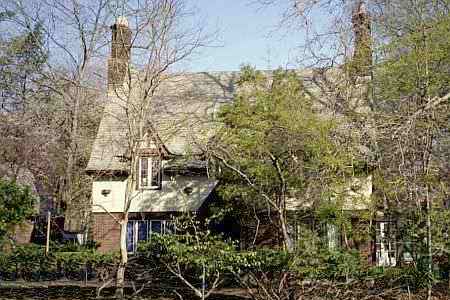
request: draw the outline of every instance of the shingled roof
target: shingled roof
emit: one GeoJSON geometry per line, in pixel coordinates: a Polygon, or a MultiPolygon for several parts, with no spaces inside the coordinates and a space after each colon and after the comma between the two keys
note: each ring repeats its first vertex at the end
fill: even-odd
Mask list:
{"type": "MultiPolygon", "coordinates": [[[[169,78],[162,82],[151,102],[150,123],[169,153],[175,155],[200,154],[201,148],[211,136],[217,124],[215,118],[219,109],[224,103],[228,103],[232,100],[237,88],[237,82],[239,78],[239,72],[202,72],[177,75],[169,78]]],[[[86,171],[126,171],[127,167],[122,158],[126,155],[127,145],[127,125],[123,102],[119,97],[109,94],[105,100],[106,104],[96,139],[93,146],[91,155],[86,171]]],[[[310,71],[299,72],[306,83],[312,85],[310,71]]],[[[269,78],[273,71],[263,71],[269,78]]]]}
{"type": "MultiPolygon", "coordinates": [[[[211,128],[214,124],[215,113],[222,104],[231,101],[235,90],[236,81],[238,77],[238,72],[214,72],[212,73],[193,73],[174,76],[162,82],[151,102],[150,122],[164,145],[170,154],[179,155],[190,153],[197,154],[199,150],[198,143],[207,138],[211,128]]],[[[115,95],[108,95],[106,100],[106,104],[87,168],[88,171],[126,171],[126,165],[121,158],[126,155],[127,145],[127,132],[128,132],[124,107],[121,99],[115,95]]]]}

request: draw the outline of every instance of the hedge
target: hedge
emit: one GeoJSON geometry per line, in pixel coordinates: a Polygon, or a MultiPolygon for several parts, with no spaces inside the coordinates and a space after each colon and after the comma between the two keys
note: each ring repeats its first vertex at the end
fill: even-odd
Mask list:
{"type": "Polygon", "coordinates": [[[15,280],[19,279],[36,281],[43,280],[68,279],[77,280],[84,280],[99,276],[114,269],[117,263],[118,256],[115,254],[106,254],[100,253],[95,250],[87,250],[76,252],[52,252],[48,255],[45,255],[45,248],[41,246],[32,244],[30,245],[18,246],[6,253],[0,253],[0,279],[7,280],[15,280]]]}

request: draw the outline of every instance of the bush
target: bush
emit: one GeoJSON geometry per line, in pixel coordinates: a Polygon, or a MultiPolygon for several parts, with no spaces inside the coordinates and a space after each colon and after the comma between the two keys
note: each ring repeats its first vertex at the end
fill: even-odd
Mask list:
{"type": "Polygon", "coordinates": [[[22,187],[14,181],[8,181],[0,178],[0,245],[3,241],[8,231],[15,225],[21,224],[24,221],[32,216],[34,212],[34,206],[37,200],[31,193],[30,189],[27,187],[22,187]]]}
{"type": "Polygon", "coordinates": [[[405,266],[403,267],[379,267],[371,268],[368,273],[368,277],[370,277],[374,279],[377,285],[383,288],[399,287],[408,288],[412,290],[417,290],[421,289],[426,288],[428,283],[430,279],[427,272],[420,271],[419,269],[413,266],[405,266]]]}
{"type": "Polygon", "coordinates": [[[53,252],[82,252],[90,250],[94,250],[98,249],[99,245],[99,243],[94,241],[88,240],[85,244],[81,245],[74,241],[67,241],[63,243],[59,243],[53,246],[52,247],[53,252]]]}
{"type": "Polygon", "coordinates": [[[115,254],[105,254],[90,250],[91,251],[73,252],[57,252],[54,254],[58,268],[59,274],[64,277],[75,280],[79,279],[83,279],[87,276],[88,278],[95,277],[98,272],[102,269],[113,269],[117,261],[117,258],[115,254]]]}
{"type": "Polygon", "coordinates": [[[336,250],[332,251],[327,249],[318,249],[313,252],[310,251],[306,252],[300,248],[292,257],[290,265],[293,272],[295,272],[301,278],[314,280],[319,279],[346,281],[350,279],[359,279],[366,274],[368,267],[367,265],[361,257],[359,252],[355,250],[345,251],[347,250],[336,250]]]}
{"type": "Polygon", "coordinates": [[[268,248],[263,248],[253,252],[243,253],[242,256],[246,257],[247,265],[251,268],[257,268],[263,272],[284,271],[288,271],[290,268],[290,263],[292,258],[289,253],[283,250],[272,249],[268,248]]]}
{"type": "Polygon", "coordinates": [[[55,265],[51,257],[46,257],[44,247],[37,245],[32,244],[28,245],[16,246],[11,252],[2,254],[0,269],[0,273],[4,278],[15,279],[38,280],[55,271],[55,265]]]}
{"type": "Polygon", "coordinates": [[[325,265],[326,267],[324,275],[330,279],[344,279],[347,281],[351,278],[360,278],[364,274],[367,267],[363,262],[358,251],[354,250],[355,251],[326,251],[324,255],[325,257],[325,265]]]}
{"type": "Polygon", "coordinates": [[[5,279],[14,280],[18,279],[31,280],[50,280],[62,278],[68,278],[76,280],[82,280],[87,277],[94,277],[101,269],[108,268],[114,268],[117,260],[116,254],[103,254],[92,250],[88,250],[77,252],[51,252],[47,257],[45,254],[45,248],[38,245],[30,244],[16,247],[9,253],[2,253],[0,256],[0,277],[5,279]]]}

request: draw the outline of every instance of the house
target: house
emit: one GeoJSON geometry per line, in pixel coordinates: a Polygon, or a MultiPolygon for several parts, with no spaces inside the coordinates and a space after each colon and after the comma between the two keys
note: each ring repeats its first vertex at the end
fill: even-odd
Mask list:
{"type": "MultiPolygon", "coordinates": [[[[172,231],[171,218],[183,212],[201,212],[212,196],[217,181],[208,177],[207,165],[202,156],[201,144],[207,140],[208,132],[214,122],[214,116],[221,104],[231,101],[234,87],[233,83],[237,76],[236,72],[220,72],[216,73],[200,73],[175,76],[163,82],[151,103],[147,131],[138,151],[137,164],[138,179],[133,184],[133,198],[129,210],[128,237],[127,241],[129,251],[134,251],[138,240],[147,239],[150,233],[163,233],[172,231]]],[[[124,211],[125,193],[128,180],[127,141],[127,119],[121,98],[116,92],[115,86],[123,80],[123,63],[127,64],[128,51],[126,44],[131,42],[130,30],[123,19],[119,19],[117,23],[112,26],[113,38],[111,57],[108,62],[108,92],[105,96],[106,105],[87,167],[87,172],[93,176],[92,199],[93,238],[100,243],[100,251],[118,250],[119,240],[119,226],[113,216],[118,216],[124,211]],[[129,39],[126,43],[117,43],[115,38],[119,33],[129,39]]]]}
{"type": "MultiPolygon", "coordinates": [[[[112,27],[112,36],[111,56],[108,62],[108,91],[104,96],[106,105],[86,170],[94,179],[92,189],[92,234],[95,241],[99,242],[101,251],[118,250],[120,239],[120,228],[116,220],[124,210],[127,186],[131,185],[133,189],[127,228],[127,247],[130,252],[135,251],[137,242],[148,239],[151,233],[170,233],[174,230],[171,218],[185,212],[191,212],[199,214],[206,212],[209,203],[214,200],[217,181],[209,176],[208,164],[204,156],[203,148],[214,133],[217,113],[222,105],[231,101],[236,90],[240,72],[204,72],[175,75],[163,81],[152,99],[146,132],[135,154],[137,177],[132,183],[128,173],[130,159],[127,147],[127,118],[123,101],[115,88],[123,84],[130,56],[131,32],[123,18],[119,18],[112,27]]],[[[378,227],[380,237],[372,243],[363,247],[370,257],[375,257],[374,261],[381,265],[391,264],[390,242],[384,237],[385,225],[382,221],[378,227]]],[[[349,210],[366,210],[372,191],[371,177],[358,179],[363,191],[353,198],[363,199],[365,203],[347,206],[349,210]]],[[[320,94],[322,91],[317,82],[313,70],[297,71],[303,79],[306,87],[313,93],[320,94]]],[[[367,22],[360,20],[365,16],[360,7],[354,20],[367,28],[367,22]]],[[[290,201],[288,209],[294,211],[301,209],[295,201],[290,201]]],[[[331,237],[336,230],[330,227],[329,231],[331,237]]],[[[330,239],[330,247],[336,244],[330,239]]],[[[358,91],[368,91],[358,87],[358,91]]],[[[359,59],[363,55],[358,52],[359,59]]]]}

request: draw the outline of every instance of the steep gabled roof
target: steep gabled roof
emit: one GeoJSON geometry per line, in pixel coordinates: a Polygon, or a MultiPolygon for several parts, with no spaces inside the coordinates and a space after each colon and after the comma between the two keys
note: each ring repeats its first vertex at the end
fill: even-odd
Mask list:
{"type": "MultiPolygon", "coordinates": [[[[170,154],[174,155],[201,154],[201,146],[205,144],[214,132],[217,112],[222,105],[231,102],[236,91],[240,72],[202,72],[184,74],[171,77],[162,82],[151,102],[149,122],[170,154]]],[[[91,156],[86,171],[127,171],[127,165],[123,158],[126,156],[127,144],[127,120],[122,100],[114,94],[107,96],[104,112],[92,150],[91,156]]],[[[296,71],[303,79],[307,87],[317,90],[312,81],[312,70],[296,71]]],[[[262,71],[267,77],[271,77],[272,71],[262,71]]]]}
{"type": "MultiPolygon", "coordinates": [[[[214,125],[215,114],[223,103],[231,101],[235,89],[238,72],[214,72],[212,73],[194,73],[175,76],[162,82],[151,102],[150,123],[166,148],[172,155],[198,154],[200,150],[197,144],[209,137],[208,133],[214,125]]],[[[90,159],[86,171],[125,171],[127,166],[123,159],[127,148],[127,120],[122,100],[114,94],[107,96],[104,112],[93,147],[90,159]]]]}

